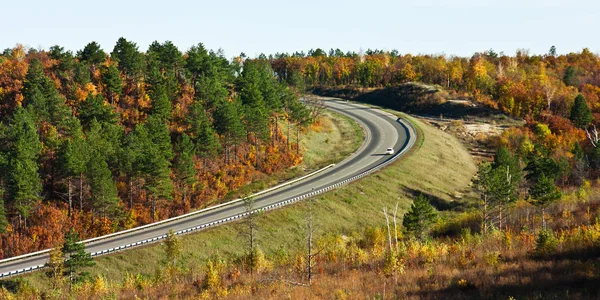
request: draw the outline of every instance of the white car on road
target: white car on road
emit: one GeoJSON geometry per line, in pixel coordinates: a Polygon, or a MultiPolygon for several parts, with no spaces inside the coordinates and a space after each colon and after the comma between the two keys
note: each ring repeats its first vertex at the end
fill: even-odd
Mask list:
{"type": "Polygon", "coordinates": [[[394,152],[393,148],[387,148],[385,154],[388,155],[393,155],[394,153],[394,152]]]}

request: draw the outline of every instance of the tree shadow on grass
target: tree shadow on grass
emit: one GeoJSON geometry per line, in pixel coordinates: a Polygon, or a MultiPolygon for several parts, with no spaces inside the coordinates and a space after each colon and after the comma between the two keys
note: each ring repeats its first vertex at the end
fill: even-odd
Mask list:
{"type": "Polygon", "coordinates": [[[420,195],[423,195],[430,203],[433,206],[439,211],[444,211],[456,209],[456,208],[461,206],[461,203],[454,201],[448,201],[443,199],[439,197],[426,192],[408,187],[401,187],[402,191],[408,194],[412,199],[416,198],[420,195]]]}
{"type": "Polygon", "coordinates": [[[398,86],[381,89],[369,90],[363,90],[351,87],[347,88],[324,88],[318,87],[313,89],[311,92],[317,95],[347,99],[355,101],[379,106],[399,111],[426,116],[441,116],[460,119],[485,119],[490,118],[500,120],[509,119],[500,110],[475,103],[468,105],[443,100],[449,96],[438,87],[412,83],[406,83],[398,86]]]}
{"type": "Polygon", "coordinates": [[[518,299],[600,299],[600,279],[584,274],[574,263],[548,266],[544,266],[531,270],[525,270],[521,268],[516,268],[488,276],[479,276],[473,279],[466,276],[464,284],[459,284],[459,277],[453,279],[451,287],[434,290],[423,290],[410,293],[406,296],[422,299],[508,299],[512,297],[518,299]],[[516,283],[498,284],[500,277],[504,281],[509,280],[516,283]]]}
{"type": "Polygon", "coordinates": [[[9,278],[0,280],[0,289],[3,288],[12,293],[17,293],[19,288],[23,283],[25,279],[18,277],[14,277],[16,278],[9,278]]]}

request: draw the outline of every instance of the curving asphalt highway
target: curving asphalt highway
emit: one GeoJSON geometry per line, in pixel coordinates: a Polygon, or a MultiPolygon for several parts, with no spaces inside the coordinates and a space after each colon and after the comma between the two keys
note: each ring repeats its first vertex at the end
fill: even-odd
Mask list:
{"type": "MultiPolygon", "coordinates": [[[[365,139],[361,147],[353,154],[333,167],[287,186],[261,195],[254,199],[256,208],[264,207],[290,199],[338,183],[386,162],[393,156],[384,155],[386,148],[393,147],[396,152],[412,145],[408,142],[411,131],[394,116],[388,113],[361,105],[338,100],[328,100],[324,102],[328,109],[347,115],[359,123],[365,129],[365,139]]],[[[214,222],[244,213],[245,209],[243,202],[238,202],[176,220],[118,235],[112,235],[108,238],[98,239],[86,245],[86,251],[96,253],[164,235],[171,230],[175,232],[203,224],[214,222]]],[[[0,278],[8,276],[9,272],[42,266],[49,259],[45,252],[35,256],[24,256],[0,261],[0,278]]]]}

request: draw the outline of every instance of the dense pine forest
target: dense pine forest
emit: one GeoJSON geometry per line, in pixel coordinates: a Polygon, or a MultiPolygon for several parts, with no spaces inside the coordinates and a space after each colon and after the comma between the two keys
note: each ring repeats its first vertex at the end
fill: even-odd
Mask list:
{"type": "Polygon", "coordinates": [[[53,247],[61,242],[65,232],[72,228],[84,238],[101,235],[178,215],[206,205],[254,179],[257,174],[270,173],[298,164],[301,160],[296,138],[300,134],[281,129],[292,124],[299,130],[310,121],[310,113],[299,100],[297,92],[280,83],[268,62],[249,60],[242,56],[229,61],[222,53],[208,50],[200,43],[183,53],[170,42],[153,42],[145,53],[133,42],[120,38],[109,54],[93,41],[75,54],[56,45],[47,50],[26,49],[20,45],[0,53],[0,208],[1,258],[53,247]]]}

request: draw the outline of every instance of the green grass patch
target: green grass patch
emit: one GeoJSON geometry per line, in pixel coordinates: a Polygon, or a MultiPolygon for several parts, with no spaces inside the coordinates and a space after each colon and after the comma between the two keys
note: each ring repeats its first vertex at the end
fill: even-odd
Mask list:
{"type": "MultiPolygon", "coordinates": [[[[407,117],[419,130],[418,143],[408,155],[372,175],[314,199],[313,203],[314,221],[317,227],[316,236],[326,233],[336,233],[350,235],[355,232],[362,232],[366,226],[379,226],[384,224],[383,207],[393,208],[398,203],[400,216],[408,209],[415,194],[422,193],[430,198],[438,206],[450,206],[459,200],[457,195],[467,191],[471,178],[476,170],[476,166],[466,150],[457,139],[441,131],[411,118],[407,117]]],[[[293,257],[293,253],[304,246],[305,235],[303,228],[308,208],[308,202],[302,202],[285,208],[263,214],[259,219],[258,243],[260,248],[272,259],[284,260],[293,257]]],[[[185,265],[192,269],[200,268],[207,258],[216,255],[230,259],[244,253],[246,246],[242,234],[243,224],[238,222],[184,236],[181,240],[185,265]]],[[[121,282],[127,273],[152,276],[165,267],[160,263],[164,256],[164,249],[158,244],[95,259],[98,264],[89,270],[93,275],[103,275],[107,280],[121,282]]],[[[41,288],[49,285],[42,272],[38,272],[29,276],[30,281],[36,286],[41,288]]],[[[357,131],[356,126],[338,127],[344,130],[337,133],[341,137],[356,137],[357,131]]],[[[313,164],[326,163],[333,158],[322,158],[316,153],[312,157],[307,153],[305,162],[312,160],[313,164]]],[[[307,146],[316,148],[328,143],[316,142],[307,146]]],[[[358,146],[361,140],[357,138],[351,145],[358,146]]],[[[331,146],[343,147],[336,143],[330,142],[331,146]]],[[[325,153],[338,153],[319,149],[325,153]]]]}
{"type": "MultiPolygon", "coordinates": [[[[278,184],[304,175],[333,163],[339,162],[359,148],[364,139],[364,133],[362,128],[355,122],[347,116],[327,110],[322,112],[319,120],[320,126],[314,127],[311,131],[303,132],[299,135],[300,141],[300,148],[302,153],[303,159],[301,164],[275,174],[267,175],[262,175],[254,181],[236,190],[231,192],[223,199],[220,202],[238,198],[261,191],[278,184]]],[[[287,122],[280,123],[282,132],[286,135],[289,133],[289,137],[290,141],[295,143],[297,138],[297,128],[292,124],[289,125],[289,131],[287,122]]]]}
{"type": "Polygon", "coordinates": [[[316,131],[312,131],[305,137],[301,139],[301,147],[303,150],[303,167],[308,168],[312,167],[316,169],[342,160],[358,149],[364,140],[364,136],[363,129],[355,122],[347,116],[328,111],[324,111],[325,118],[322,118],[321,125],[316,131]]]}

